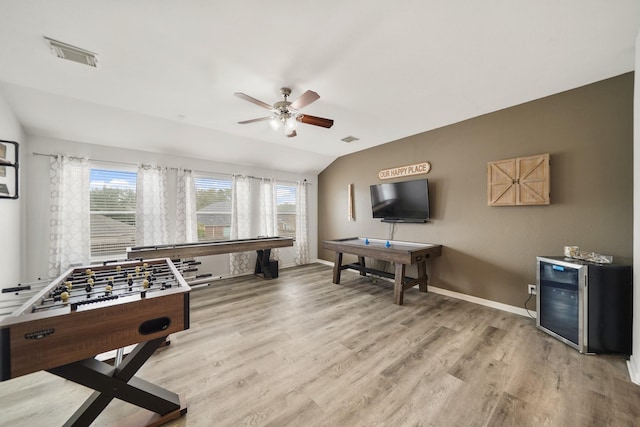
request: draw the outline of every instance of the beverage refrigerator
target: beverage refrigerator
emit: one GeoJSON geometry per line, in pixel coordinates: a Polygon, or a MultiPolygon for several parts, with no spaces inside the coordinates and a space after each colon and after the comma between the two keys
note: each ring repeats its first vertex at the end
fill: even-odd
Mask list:
{"type": "Polygon", "coordinates": [[[583,353],[612,353],[631,354],[633,295],[632,267],[627,265],[611,264],[600,264],[564,257],[546,257],[538,256],[537,261],[537,327],[583,353]]]}

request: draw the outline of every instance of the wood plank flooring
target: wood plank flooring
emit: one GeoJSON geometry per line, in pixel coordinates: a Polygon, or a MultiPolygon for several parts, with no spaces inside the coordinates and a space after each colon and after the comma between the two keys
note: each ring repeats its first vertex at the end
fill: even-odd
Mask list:
{"type": "MultiPolygon", "coordinates": [[[[392,304],[393,284],[385,281],[375,282],[346,270],[340,285],[331,284],[332,268],[319,264],[280,270],[280,277],[268,282],[252,276],[215,282],[212,286],[191,292],[191,329],[171,336],[171,345],[156,352],[139,372],[139,376],[180,394],[187,400],[188,413],[168,426],[626,426],[640,425],[640,387],[630,382],[624,357],[611,355],[585,356],[536,329],[534,320],[444,296],[408,289],[403,307],[392,304]]],[[[60,426],[91,392],[43,371],[0,383],[0,426],[60,426]]],[[[125,402],[113,401],[96,421],[95,426],[113,425],[137,410],[125,402]]]]}

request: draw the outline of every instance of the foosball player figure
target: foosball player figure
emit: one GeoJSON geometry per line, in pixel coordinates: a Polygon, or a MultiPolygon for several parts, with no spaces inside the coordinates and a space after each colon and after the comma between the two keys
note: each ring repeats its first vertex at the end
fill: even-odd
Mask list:
{"type": "Polygon", "coordinates": [[[133,287],[134,281],[133,283],[133,278],[129,277],[127,282],[128,284],[128,290],[130,293],[133,289],[133,287]]]}
{"type": "Polygon", "coordinates": [[[65,291],[60,294],[60,298],[64,304],[67,304],[69,299],[69,292],[65,291]]]}
{"type": "Polygon", "coordinates": [[[105,296],[110,296],[112,293],[112,285],[106,285],[105,290],[105,296]]]}
{"type": "Polygon", "coordinates": [[[87,279],[87,285],[86,283],[85,290],[87,295],[87,299],[91,297],[91,292],[93,289],[94,283],[94,279],[90,278],[87,279]]]}

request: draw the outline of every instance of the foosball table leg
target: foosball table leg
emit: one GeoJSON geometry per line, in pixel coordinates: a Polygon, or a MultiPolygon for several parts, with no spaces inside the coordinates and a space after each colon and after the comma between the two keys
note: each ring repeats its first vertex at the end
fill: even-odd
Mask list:
{"type": "Polygon", "coordinates": [[[138,344],[119,366],[115,367],[93,358],[75,362],[49,369],[48,372],[96,390],[69,419],[64,426],[89,426],[115,397],[145,409],[155,414],[144,425],[160,425],[185,414],[187,410],[177,394],[136,377],[134,375],[159,346],[165,342],[166,336],[138,344]]]}

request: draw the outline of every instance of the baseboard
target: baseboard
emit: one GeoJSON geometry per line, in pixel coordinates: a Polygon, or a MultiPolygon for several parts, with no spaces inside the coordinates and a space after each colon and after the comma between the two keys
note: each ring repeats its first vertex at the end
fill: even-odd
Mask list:
{"type": "MultiPolygon", "coordinates": [[[[461,293],[444,289],[429,285],[428,290],[435,293],[462,300],[508,312],[525,317],[536,318],[537,316],[536,311],[531,310],[527,310],[523,308],[509,305],[490,300],[485,299],[461,293]]],[[[317,258],[316,262],[333,267],[335,263],[317,258]]],[[[380,279],[390,281],[392,280],[380,277],[380,279]]]]}
{"type": "Polygon", "coordinates": [[[627,362],[628,369],[631,381],[636,384],[640,386],[640,361],[638,357],[634,357],[632,354],[627,362]]]}
{"type": "Polygon", "coordinates": [[[444,289],[429,285],[428,290],[435,293],[470,302],[508,312],[526,317],[537,318],[537,312],[532,310],[527,310],[523,308],[509,305],[490,300],[485,299],[461,293],[444,289]]]}

